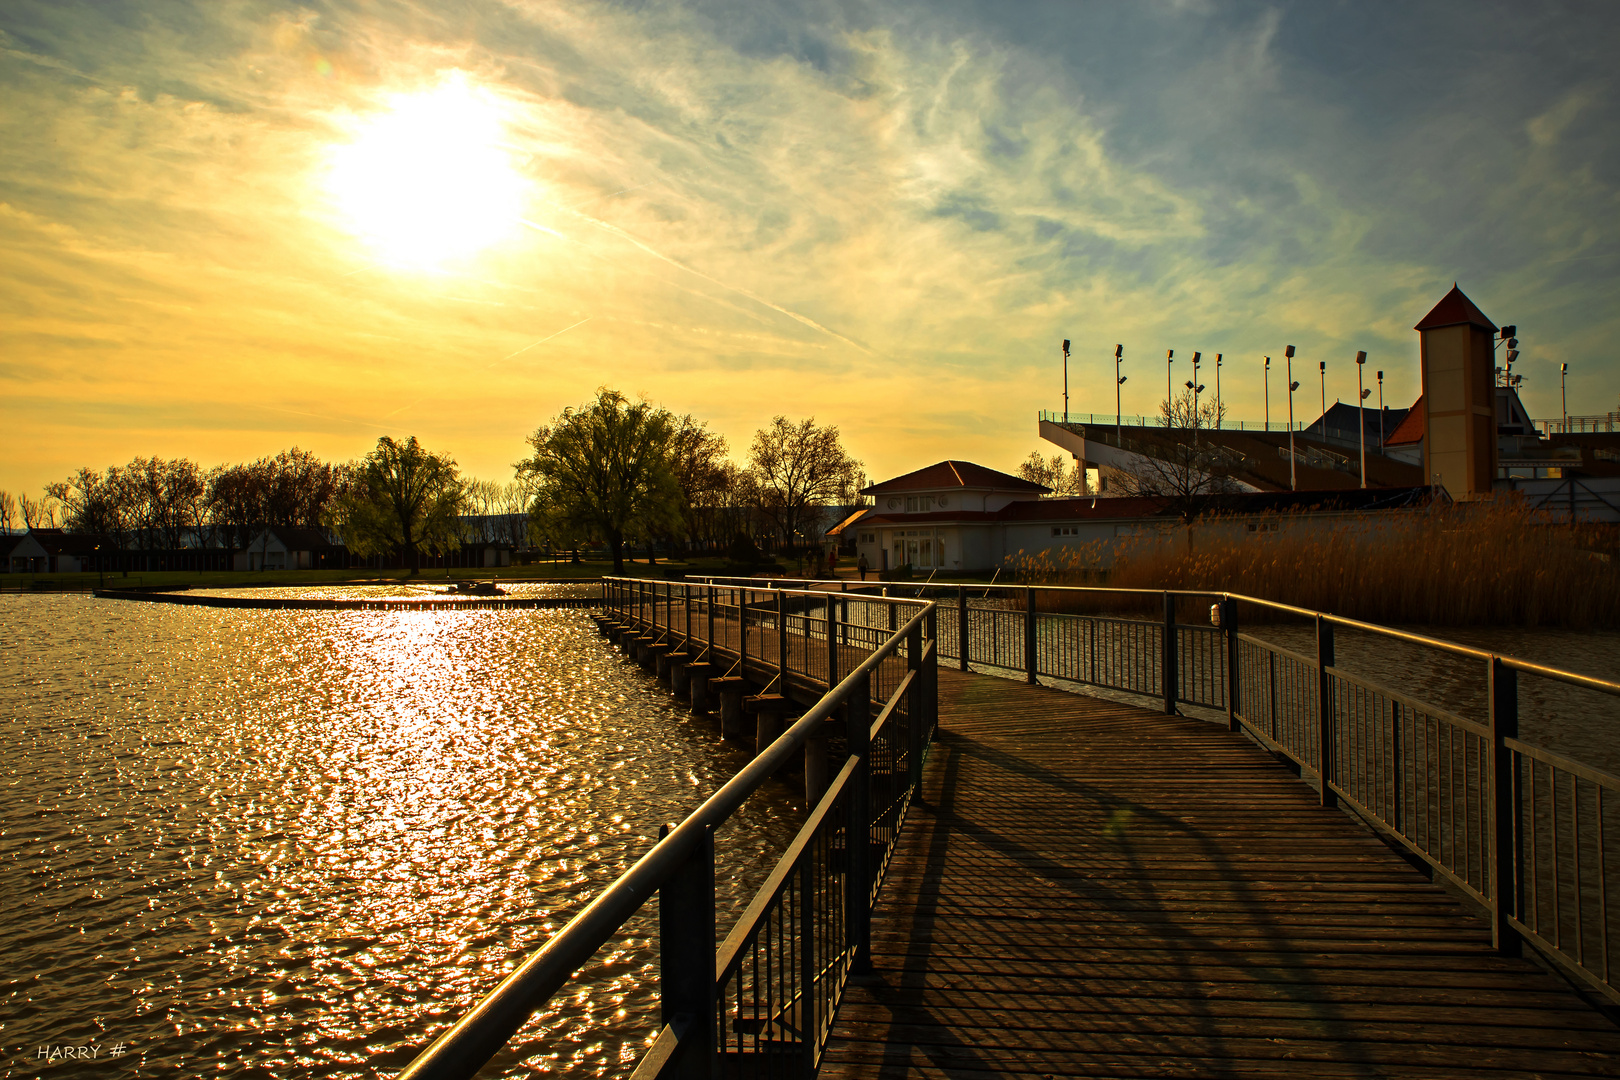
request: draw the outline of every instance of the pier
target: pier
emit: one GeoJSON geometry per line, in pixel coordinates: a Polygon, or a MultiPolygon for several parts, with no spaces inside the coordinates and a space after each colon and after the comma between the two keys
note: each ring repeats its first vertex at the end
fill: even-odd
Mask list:
{"type": "Polygon", "coordinates": [[[1249,740],[1216,724],[989,677],[942,672],[939,733],[872,919],[872,975],[851,983],[819,1067],[822,1078],[1046,1076],[1494,1076],[1613,1075],[1620,1071],[1620,1030],[1544,967],[1493,950],[1489,925],[1347,814],[1321,805],[1317,794],[1249,740]]]}
{"type": "Polygon", "coordinates": [[[605,634],[730,735],[754,740],[757,756],[400,1075],[469,1077],[650,896],[660,895],[662,1027],[634,1077],[871,1076],[1318,1076],[1613,1075],[1619,1072],[1620,780],[1518,737],[1519,681],[1549,681],[1612,700],[1620,685],[1444,642],[1232,594],[1131,594],[1099,589],[908,587],[904,597],[849,593],[814,583],[609,581],[598,618],[605,634]],[[714,830],[765,778],[800,767],[812,808],[800,833],[735,927],[716,927],[712,885],[714,830]],[[1462,715],[1380,685],[1334,662],[1336,632],[1379,635],[1477,661],[1487,715],[1462,715]],[[1315,647],[1295,652],[1238,626],[1258,614],[1310,620],[1315,647]],[[1136,705],[1069,692],[1091,687],[1136,705]]]}

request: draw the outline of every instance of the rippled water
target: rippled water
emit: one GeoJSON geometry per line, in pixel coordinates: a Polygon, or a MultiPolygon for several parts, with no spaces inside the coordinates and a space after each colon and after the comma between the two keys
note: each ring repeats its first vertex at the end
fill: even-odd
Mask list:
{"type": "MultiPolygon", "coordinates": [[[[343,599],[423,599],[446,596],[450,583],[461,580],[489,581],[491,578],[427,578],[414,580],[364,585],[337,584],[242,587],[204,587],[187,589],[188,596],[343,599]]],[[[521,598],[599,596],[602,587],[593,582],[513,582],[496,580],[497,585],[509,596],[521,598]]]]}
{"type": "MultiPolygon", "coordinates": [[[[388,1076],[653,842],[660,822],[677,820],[746,760],[600,639],[583,613],[540,611],[394,612],[246,611],[30,595],[0,597],[0,726],[4,732],[0,823],[0,936],[7,968],[0,1014],[9,1076],[34,1075],[38,1046],[99,1044],[100,1060],[51,1066],[50,1075],[388,1076]]],[[[655,1019],[650,905],[498,1060],[507,1073],[615,1074],[640,1054],[655,1019]]],[[[719,883],[736,912],[792,834],[802,809],[785,782],[762,791],[720,835],[719,883]]]]}

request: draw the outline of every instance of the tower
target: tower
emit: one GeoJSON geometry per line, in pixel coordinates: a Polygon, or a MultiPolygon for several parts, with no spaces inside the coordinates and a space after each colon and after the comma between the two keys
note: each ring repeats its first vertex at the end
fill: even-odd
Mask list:
{"type": "Polygon", "coordinates": [[[1424,467],[1426,480],[1443,486],[1454,500],[1463,501],[1490,495],[1497,469],[1493,339],[1497,328],[1455,285],[1415,327],[1420,336],[1423,401],[1425,406],[1424,467]]]}

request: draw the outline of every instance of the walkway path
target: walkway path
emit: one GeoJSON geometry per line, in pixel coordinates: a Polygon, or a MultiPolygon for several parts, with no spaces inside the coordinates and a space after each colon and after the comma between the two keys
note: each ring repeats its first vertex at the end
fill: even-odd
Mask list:
{"type": "Polygon", "coordinates": [[[1534,963],[1495,955],[1487,926],[1344,813],[1319,807],[1314,792],[1246,740],[1216,725],[998,679],[940,671],[941,732],[887,879],[873,927],[874,977],[847,991],[821,1071],[822,1078],[1044,1076],[1417,1077],[1620,1076],[1620,1029],[1534,963]]]}

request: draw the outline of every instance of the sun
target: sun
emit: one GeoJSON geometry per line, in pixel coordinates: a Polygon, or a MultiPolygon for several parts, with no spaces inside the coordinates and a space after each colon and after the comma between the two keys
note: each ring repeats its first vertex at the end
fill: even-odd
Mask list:
{"type": "Polygon", "coordinates": [[[519,225],[526,184],[506,143],[505,105],[494,95],[469,83],[463,73],[453,72],[431,90],[393,96],[383,111],[352,122],[353,139],[331,149],[325,184],[348,229],[368,245],[380,261],[397,266],[430,270],[476,254],[514,232],[519,225]]]}

